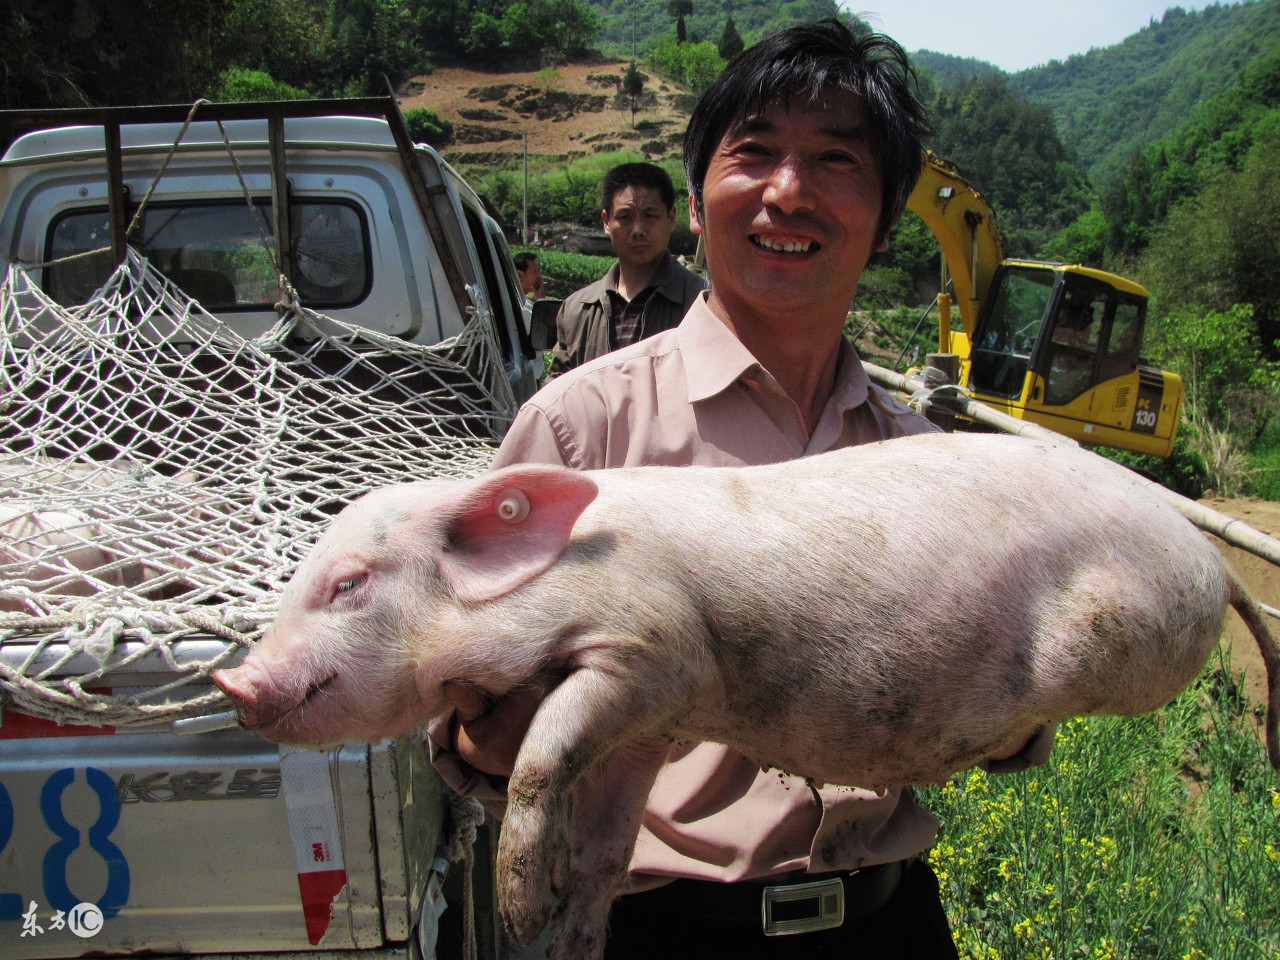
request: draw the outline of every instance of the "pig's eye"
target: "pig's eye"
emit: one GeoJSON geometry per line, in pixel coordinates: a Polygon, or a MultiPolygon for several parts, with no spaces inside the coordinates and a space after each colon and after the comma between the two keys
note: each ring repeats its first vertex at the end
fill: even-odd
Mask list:
{"type": "Polygon", "coordinates": [[[335,597],[354,591],[368,580],[368,574],[363,574],[352,578],[338,582],[335,589],[335,597]]]}

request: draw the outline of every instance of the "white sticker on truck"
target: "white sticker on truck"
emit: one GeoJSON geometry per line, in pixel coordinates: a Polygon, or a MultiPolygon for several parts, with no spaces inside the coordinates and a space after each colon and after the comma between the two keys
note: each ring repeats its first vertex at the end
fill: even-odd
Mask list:
{"type": "Polygon", "coordinates": [[[309,943],[318,946],[328,929],[334,900],[344,889],[346,881],[337,813],[330,776],[328,753],[281,746],[280,750],[281,778],[309,943]]]}

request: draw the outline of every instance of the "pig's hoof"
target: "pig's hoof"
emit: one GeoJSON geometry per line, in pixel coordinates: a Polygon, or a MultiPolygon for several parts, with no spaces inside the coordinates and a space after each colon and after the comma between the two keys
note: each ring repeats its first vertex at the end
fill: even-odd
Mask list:
{"type": "Polygon", "coordinates": [[[511,938],[521,945],[528,945],[534,941],[546,925],[553,905],[549,885],[536,883],[526,872],[527,865],[524,856],[517,855],[509,857],[500,857],[498,865],[498,883],[499,905],[506,929],[511,938]]]}

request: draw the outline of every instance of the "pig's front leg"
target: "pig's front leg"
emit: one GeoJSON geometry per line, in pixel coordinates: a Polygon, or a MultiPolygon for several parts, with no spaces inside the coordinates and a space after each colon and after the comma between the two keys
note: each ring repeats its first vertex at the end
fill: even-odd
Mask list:
{"type": "MultiPolygon", "coordinates": [[[[499,845],[497,866],[499,903],[510,934],[520,943],[529,943],[545,926],[553,905],[552,878],[564,885],[561,913],[582,919],[583,904],[572,902],[584,897],[604,903],[589,906],[599,914],[590,926],[600,934],[597,947],[586,956],[598,955],[609,904],[620,885],[626,866],[625,859],[609,877],[569,877],[573,850],[583,850],[577,837],[567,838],[570,800],[579,779],[623,744],[666,729],[674,718],[691,708],[694,695],[688,675],[673,677],[641,654],[603,668],[589,667],[576,670],[540,705],[520,749],[508,789],[508,803],[499,845]]],[[[648,793],[648,782],[641,791],[634,776],[622,784],[608,787],[622,792],[614,798],[621,808],[642,805],[648,793]]],[[[601,818],[605,830],[638,829],[638,818],[628,815],[615,819],[612,828],[601,818]]],[[[628,854],[636,836],[625,837],[628,854]]],[[[588,809],[585,822],[597,820],[588,809]]],[[[593,858],[578,858],[583,865],[593,858]]]]}

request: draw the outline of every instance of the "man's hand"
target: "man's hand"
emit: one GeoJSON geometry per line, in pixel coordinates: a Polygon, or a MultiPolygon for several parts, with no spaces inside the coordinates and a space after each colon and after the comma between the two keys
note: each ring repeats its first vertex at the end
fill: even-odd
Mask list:
{"type": "Polygon", "coordinates": [[[511,776],[518,753],[533,716],[544,698],[563,678],[559,676],[539,676],[498,699],[479,686],[461,681],[446,681],[443,692],[455,711],[453,747],[462,760],[477,770],[495,776],[511,776]]]}

